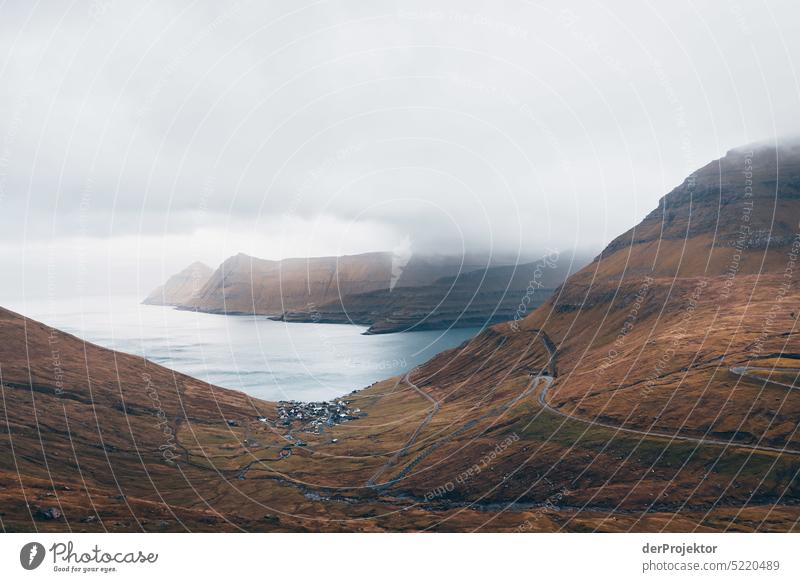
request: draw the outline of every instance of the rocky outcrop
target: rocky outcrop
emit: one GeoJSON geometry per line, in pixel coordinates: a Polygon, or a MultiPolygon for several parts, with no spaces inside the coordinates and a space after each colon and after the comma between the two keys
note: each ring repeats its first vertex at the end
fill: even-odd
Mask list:
{"type": "MultiPolygon", "coordinates": [[[[696,276],[720,275],[732,270],[738,273],[755,273],[784,262],[785,249],[791,245],[798,229],[798,206],[800,202],[800,146],[792,144],[777,148],[761,145],[751,145],[731,150],[723,158],[714,161],[696,171],[660,200],[658,206],[639,224],[613,240],[603,252],[600,275],[629,274],[696,276]],[[732,260],[731,250],[738,251],[732,260]]],[[[592,271],[586,270],[580,280],[585,282],[592,271]]]]}
{"type": "Polygon", "coordinates": [[[177,306],[186,304],[194,299],[212,275],[213,271],[210,267],[200,262],[196,262],[169,278],[165,283],[154,290],[144,299],[143,304],[177,306]]]}

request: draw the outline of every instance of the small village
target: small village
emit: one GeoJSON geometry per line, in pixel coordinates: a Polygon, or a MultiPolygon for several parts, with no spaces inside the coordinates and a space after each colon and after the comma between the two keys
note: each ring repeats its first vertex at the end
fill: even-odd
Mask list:
{"type": "Polygon", "coordinates": [[[289,427],[296,421],[302,423],[306,432],[320,433],[327,427],[332,427],[336,425],[357,419],[363,414],[359,408],[351,409],[347,400],[335,400],[327,402],[309,402],[283,401],[278,403],[278,417],[276,424],[280,426],[289,427]]]}

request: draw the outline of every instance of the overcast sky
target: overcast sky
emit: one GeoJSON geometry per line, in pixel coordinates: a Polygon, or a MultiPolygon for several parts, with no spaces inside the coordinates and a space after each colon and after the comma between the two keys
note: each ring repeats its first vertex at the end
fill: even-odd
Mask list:
{"type": "Polygon", "coordinates": [[[126,291],[144,294],[163,277],[197,259],[213,265],[240,251],[267,258],[390,250],[407,239],[415,252],[489,251],[531,258],[549,249],[598,249],[647,214],[662,196],[696,168],[742,144],[798,133],[800,10],[793,1],[747,2],[584,2],[565,10],[563,2],[486,1],[372,1],[168,2],[31,2],[10,0],[0,6],[0,264],[4,281],[0,296],[126,291]]]}

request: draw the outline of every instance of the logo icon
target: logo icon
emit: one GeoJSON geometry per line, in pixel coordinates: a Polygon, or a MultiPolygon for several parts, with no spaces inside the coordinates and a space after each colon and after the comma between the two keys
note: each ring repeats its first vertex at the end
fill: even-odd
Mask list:
{"type": "Polygon", "coordinates": [[[23,546],[20,552],[20,562],[23,568],[27,570],[33,570],[40,566],[45,557],[45,549],[43,545],[37,542],[30,542],[23,546]]]}

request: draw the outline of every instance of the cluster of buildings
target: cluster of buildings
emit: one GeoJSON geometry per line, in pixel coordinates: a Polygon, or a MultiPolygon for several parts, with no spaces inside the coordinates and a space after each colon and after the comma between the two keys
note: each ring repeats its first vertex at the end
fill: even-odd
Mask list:
{"type": "Polygon", "coordinates": [[[361,411],[357,408],[351,409],[347,400],[335,400],[328,402],[313,402],[307,403],[291,401],[278,403],[278,415],[277,424],[288,428],[295,420],[307,426],[306,430],[313,432],[321,432],[326,426],[331,427],[358,418],[361,411]]]}

